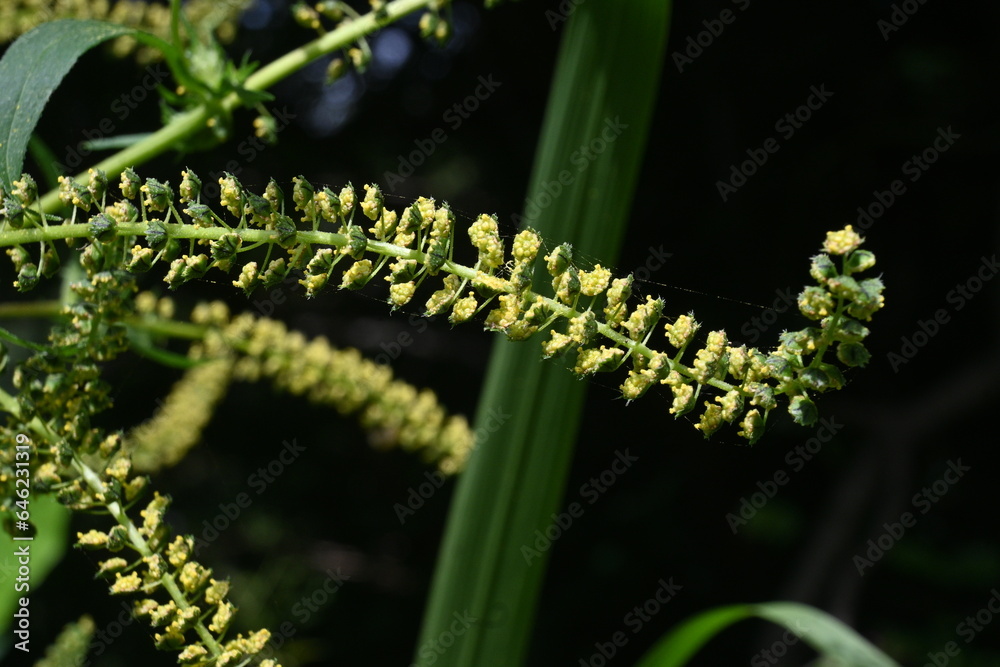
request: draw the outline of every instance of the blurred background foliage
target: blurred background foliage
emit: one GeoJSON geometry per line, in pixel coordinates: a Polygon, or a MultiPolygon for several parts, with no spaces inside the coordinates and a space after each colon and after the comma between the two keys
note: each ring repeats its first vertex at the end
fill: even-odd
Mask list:
{"type": "MultiPolygon", "coordinates": [[[[953,666],[1000,663],[1000,635],[988,624],[967,643],[956,626],[985,607],[1000,582],[1000,556],[993,486],[998,456],[989,417],[998,397],[997,282],[990,280],[959,310],[947,295],[997,252],[997,125],[995,105],[987,101],[1000,60],[993,33],[1000,7],[981,2],[960,13],[941,3],[901,3],[919,10],[885,40],[878,25],[899,5],[881,1],[771,6],[741,2],[675,2],[667,52],[681,51],[727,8],[735,18],[681,73],[672,58],[664,69],[661,95],[619,273],[646,268],[655,251],[671,254],[637,291],[664,296],[669,313],[693,311],[710,328],[725,327],[735,341],[766,344],[803,321],[789,311],[761,329],[782,290],[800,291],[823,233],[852,221],[898,178],[907,188],[865,232],[887,285],[887,307],[872,324],[870,367],[850,375],[847,390],[822,398],[820,412],[843,426],[800,471],[785,458],[814,434],[781,416],[752,450],[725,430],[706,442],[688,423],[672,424],[669,391],[654,391],[630,406],[615,398],[615,380],[592,381],[565,502],[580,501],[580,486],[606,469],[624,446],[640,459],[553,545],[529,665],[577,665],[621,629],[630,637],[613,662],[632,663],[669,627],[710,606],[742,601],[799,600],[827,610],[853,625],[903,664],[922,664],[952,640],[962,649],[953,666]],[[724,203],[715,184],[772,136],[781,147],[724,203]],[[735,536],[725,518],[781,469],[790,479],[735,536]],[[854,559],[908,510],[917,521],[882,559],[859,575],[854,559]],[[671,578],[684,588],[634,636],[623,618],[671,578]],[[915,182],[902,167],[948,126],[961,137],[915,182]],[[834,93],[791,138],[778,133],[774,123],[806,101],[813,85],[834,93]],[[971,469],[922,515],[912,498],[960,458],[971,469]],[[941,308],[949,317],[912,359],[894,369],[888,359],[941,308]]],[[[206,432],[205,443],[155,482],[174,496],[174,527],[200,536],[241,491],[253,500],[210,545],[203,560],[234,580],[242,627],[295,628],[281,655],[285,665],[409,664],[453,485],[450,480],[401,525],[394,507],[423,482],[428,468],[407,453],[375,451],[355,423],[260,386],[236,385],[206,432]],[[248,479],[293,439],[306,450],[259,494],[248,479]],[[331,574],[345,578],[336,595],[311,611],[305,603],[331,574]]],[[[270,176],[285,184],[298,173],[323,184],[379,182],[439,126],[448,136],[395,192],[448,200],[459,213],[497,212],[509,233],[521,211],[559,37],[559,3],[526,0],[490,10],[461,0],[453,4],[455,37],[444,49],[419,41],[414,17],[374,37],[369,71],[324,87],[325,61],[277,86],[272,107],[290,118],[275,147],[252,148],[251,112],[237,116],[232,141],[209,153],[162,158],[140,169],[143,175],[176,181],[186,165],[206,178],[236,159],[241,182],[263,188],[270,176]],[[481,75],[502,83],[458,128],[443,115],[475,90],[481,75]]],[[[181,307],[208,297],[271,314],[306,332],[375,356],[386,353],[401,378],[434,389],[452,411],[472,413],[492,337],[472,325],[455,328],[388,311],[379,288],[264,304],[262,294],[247,302],[218,275],[220,284],[184,287],[176,296],[181,307]],[[394,348],[406,333],[413,344],[394,348]]],[[[143,77],[143,67],[98,51],[84,57],[51,100],[38,131],[59,158],[108,118],[121,134],[151,130],[160,116],[152,95],[121,119],[111,105],[143,77]]],[[[122,601],[108,599],[86,556],[74,551],[32,599],[34,637],[41,646],[82,611],[90,611],[99,631],[114,632],[122,601]]],[[[119,392],[106,424],[130,427],[149,416],[179,373],[131,358],[108,370],[119,392]]],[[[290,19],[284,2],[259,0],[245,13],[229,51],[265,62],[310,37],[290,19]]],[[[701,652],[692,664],[805,664],[811,654],[797,646],[778,663],[761,656],[781,635],[763,622],[746,622],[701,652]]],[[[97,665],[126,665],[130,655],[149,655],[147,629],[134,623],[97,658],[97,665]]],[[[0,579],[11,580],[11,556],[0,560],[0,579]]],[[[91,522],[77,516],[73,529],[87,530],[91,522]]]]}

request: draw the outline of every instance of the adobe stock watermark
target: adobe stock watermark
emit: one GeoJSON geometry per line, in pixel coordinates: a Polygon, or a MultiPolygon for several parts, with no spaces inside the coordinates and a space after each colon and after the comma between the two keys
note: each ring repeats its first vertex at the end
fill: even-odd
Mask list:
{"type": "Polygon", "coordinates": [[[650,598],[625,613],[622,619],[622,625],[631,631],[631,635],[624,630],[615,631],[606,642],[594,642],[595,652],[586,658],[579,658],[578,667],[605,667],[623,647],[627,645],[630,639],[639,633],[662,609],[667,604],[683,589],[682,585],[673,582],[673,576],[666,580],[660,578],[657,582],[659,586],[650,598]]]}
{"type": "MultiPolygon", "coordinates": [[[[918,516],[909,511],[904,511],[897,521],[883,523],[884,532],[875,538],[868,539],[867,549],[853,557],[853,563],[861,576],[865,575],[865,570],[872,567],[903,538],[907,530],[915,526],[918,516]]],[[[914,509],[919,511],[919,515],[926,515],[972,467],[963,465],[960,458],[953,461],[949,460],[942,477],[922,489],[911,498],[911,503],[914,509]]]]}
{"type": "Polygon", "coordinates": [[[599,134],[573,151],[568,160],[575,170],[562,169],[553,180],[544,182],[541,187],[542,192],[533,197],[526,197],[524,205],[525,216],[516,213],[512,215],[512,221],[520,228],[525,221],[529,224],[534,222],[544,209],[548,208],[562,193],[564,189],[574,183],[579,175],[586,171],[593,162],[609,148],[629,125],[620,121],[620,116],[604,118],[603,127],[599,134]]]}
{"type": "Polygon", "coordinates": [[[775,641],[769,646],[756,653],[750,660],[751,667],[765,667],[776,664],[788,653],[790,647],[796,645],[809,630],[808,625],[800,618],[796,618],[794,622],[794,629],[790,628],[786,629],[781,638],[775,641]]]}
{"type": "Polygon", "coordinates": [[[570,16],[574,13],[577,7],[585,2],[585,0],[562,0],[559,4],[556,10],[546,10],[544,16],[548,23],[550,30],[555,31],[560,24],[566,22],[570,16]]]}
{"type": "Polygon", "coordinates": [[[927,0],[905,0],[902,2],[892,4],[890,13],[888,19],[879,19],[876,24],[883,38],[883,40],[887,42],[891,36],[906,24],[911,17],[917,13],[927,0]]]}
{"type": "Polygon", "coordinates": [[[946,293],[945,300],[952,308],[938,308],[929,319],[918,319],[913,334],[901,336],[899,351],[890,351],[886,357],[894,373],[898,373],[901,367],[908,363],[939,333],[942,327],[950,322],[952,315],[950,310],[957,312],[962,310],[983,288],[990,281],[995,277],[1000,267],[995,253],[991,257],[981,256],[979,266],[973,274],[964,281],[958,283],[946,293]]]}
{"type": "MultiPolygon", "coordinates": [[[[398,502],[392,507],[401,525],[404,525],[408,518],[414,515],[444,484],[447,478],[438,470],[424,472],[425,481],[417,486],[411,486],[408,490],[405,504],[398,502]]],[[[512,415],[504,412],[502,406],[490,410],[487,414],[484,425],[474,430],[474,447],[478,447],[507,422],[512,415]]]]}
{"type": "MultiPolygon", "coordinates": [[[[269,144],[253,131],[237,144],[236,152],[243,160],[230,159],[224,166],[222,170],[210,172],[209,177],[203,180],[202,196],[212,199],[218,198],[220,192],[219,179],[224,177],[228,173],[237,178],[245,167],[253,162],[268,148],[269,144]]],[[[275,135],[286,129],[297,116],[285,107],[279,110],[269,110],[274,120],[273,131],[275,135]]]]}
{"type": "MultiPolygon", "coordinates": [[[[741,187],[768,162],[769,158],[780,150],[781,144],[776,137],[768,137],[759,148],[749,148],[745,151],[749,159],[731,165],[729,179],[716,181],[717,190],[724,203],[741,187]]],[[[813,116],[814,112],[819,111],[834,94],[826,89],[824,83],[818,86],[810,86],[810,93],[805,102],[777,119],[773,128],[786,141],[791,139],[813,116]]]]}
{"type": "Polygon", "coordinates": [[[123,634],[125,628],[131,625],[135,620],[130,603],[122,602],[120,611],[115,618],[106,624],[104,628],[95,630],[90,642],[87,652],[87,659],[79,663],[80,667],[89,667],[94,659],[101,657],[112,643],[123,634]]]}
{"type": "Polygon", "coordinates": [[[260,467],[247,477],[246,485],[255,492],[255,497],[246,492],[237,493],[232,502],[219,503],[219,513],[208,519],[203,520],[201,534],[195,536],[194,554],[198,555],[202,549],[212,543],[240,517],[244,510],[251,506],[256,496],[260,496],[285,472],[286,468],[298,460],[299,456],[306,451],[305,447],[297,444],[297,438],[290,441],[283,441],[281,451],[264,466],[260,467]]]}
{"type": "MultiPolygon", "coordinates": [[[[721,36],[727,26],[735,22],[737,15],[733,10],[726,8],[720,11],[718,18],[712,19],[706,19],[701,22],[704,29],[696,34],[687,37],[683,51],[675,51],[671,54],[671,58],[679,73],[683,73],[686,66],[690,65],[714,44],[715,40],[721,36]]],[[[730,0],[741,11],[745,11],[751,5],[751,0],[730,0]]]]}
{"type": "MultiPolygon", "coordinates": [[[[962,639],[966,645],[972,642],[993,621],[995,616],[1000,614],[1000,591],[995,588],[990,590],[991,596],[981,608],[974,614],[966,617],[955,626],[955,633],[962,639]]],[[[947,641],[940,651],[927,652],[928,661],[922,667],[946,667],[950,664],[951,660],[961,653],[961,646],[955,641],[947,641]]]]}
{"type": "MultiPolygon", "coordinates": [[[[779,468],[771,476],[763,481],[758,480],[755,485],[759,490],[741,498],[738,513],[726,513],[725,519],[733,534],[736,535],[740,527],[747,525],[756,515],[777,493],[779,489],[789,483],[790,477],[784,468],[779,468]]],[[[820,425],[815,429],[815,434],[804,443],[789,450],[784,458],[792,473],[800,472],[844,426],[832,418],[823,417],[819,421],[820,425]]]]}
{"type": "Polygon", "coordinates": [[[300,628],[308,622],[310,618],[333,599],[336,594],[351,577],[342,573],[338,566],[335,570],[326,569],[323,573],[327,575],[323,582],[310,593],[303,596],[292,605],[291,612],[299,621],[295,623],[286,619],[272,629],[270,640],[258,656],[262,659],[274,658],[275,654],[286,642],[297,634],[300,628]]]}
{"type": "MultiPolygon", "coordinates": [[[[941,127],[937,128],[935,137],[928,146],[918,154],[914,154],[901,165],[901,172],[911,184],[917,182],[943,154],[950,149],[961,136],[950,125],[945,128],[941,127]]],[[[873,190],[873,200],[866,206],[857,208],[857,217],[854,225],[855,229],[862,232],[868,229],[891,208],[898,198],[907,192],[907,186],[903,179],[894,179],[884,191],[873,190]]]]}
{"type": "Polygon", "coordinates": [[[161,62],[148,66],[139,84],[122,94],[112,102],[109,108],[114,117],[108,116],[101,119],[94,128],[83,130],[84,139],[73,146],[67,145],[64,149],[64,156],[61,162],[56,162],[54,166],[61,173],[68,173],[80,166],[93,151],[87,144],[112,135],[123,121],[143,102],[148,98],[161,82],[169,76],[169,69],[161,62]]]}
{"type": "Polygon", "coordinates": [[[299,625],[305,625],[313,615],[328,603],[350,577],[341,572],[341,568],[337,567],[335,572],[327,568],[323,573],[327,575],[323,582],[310,593],[301,597],[292,607],[291,612],[299,621],[299,625]]]}
{"type": "MultiPolygon", "coordinates": [[[[413,141],[414,149],[406,154],[399,154],[396,171],[386,171],[383,175],[383,182],[392,194],[408,178],[433,155],[437,148],[448,140],[449,135],[444,127],[436,127],[426,138],[418,138],[413,141]]],[[[485,101],[487,101],[503,83],[494,80],[492,73],[485,76],[481,75],[477,78],[478,84],[470,94],[444,111],[441,118],[451,132],[457,131],[485,101]]]]}
{"type": "MultiPolygon", "coordinates": [[[[551,548],[552,544],[571,528],[575,520],[581,518],[586,508],[580,502],[574,501],[561,513],[551,515],[552,523],[543,530],[538,529],[534,531],[534,540],[530,546],[526,543],[521,546],[520,551],[528,566],[551,548]]],[[[617,482],[620,476],[629,470],[639,458],[628,453],[630,449],[618,450],[610,466],[580,486],[578,492],[579,496],[587,501],[587,505],[593,505],[617,482]]]]}
{"type": "Polygon", "coordinates": [[[770,307],[762,311],[759,315],[755,315],[741,326],[740,332],[750,344],[753,344],[778,321],[780,315],[786,313],[790,308],[797,309],[797,295],[792,292],[792,287],[775,290],[775,298],[770,307]]]}
{"type": "Polygon", "coordinates": [[[460,612],[452,612],[453,620],[447,629],[442,631],[438,636],[422,644],[417,651],[418,661],[411,663],[410,667],[426,667],[433,664],[462,638],[471,626],[479,621],[479,617],[473,616],[467,609],[460,612]]]}

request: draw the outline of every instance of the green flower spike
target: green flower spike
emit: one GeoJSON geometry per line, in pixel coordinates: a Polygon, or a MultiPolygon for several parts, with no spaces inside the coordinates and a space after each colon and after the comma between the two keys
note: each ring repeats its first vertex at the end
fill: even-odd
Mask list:
{"type": "MultiPolygon", "coordinates": [[[[798,296],[799,309],[814,325],[782,334],[772,352],[732,345],[723,331],[711,331],[701,339],[700,326],[690,314],[673,317],[659,330],[665,303],[649,296],[636,305],[632,300],[632,277],[614,278],[600,264],[588,270],[576,266],[570,244],[555,245],[542,259],[552,282],[547,294],[531,289],[542,240],[531,228],[517,233],[506,256],[495,216],[479,215],[466,230],[476,257],[473,267],[457,264],[452,258],[459,237],[455,216],[447,205],[422,196],[399,213],[388,207],[378,185],[367,184],[361,198],[349,184],[337,192],[327,187],[318,191],[302,177],[293,179],[294,218],[284,214],[285,195],[273,180],[261,195],[249,192],[229,173],[219,180],[221,213],[201,201],[200,179],[188,169],[182,173],[179,203],[168,184],[127,171],[120,177],[123,200],[101,210],[102,177],[96,175],[89,189],[65,185],[65,199],[90,217],[88,245],[82,261],[91,269],[151,271],[160,263],[170,264],[164,279],[174,289],[215,269],[238,272],[228,281],[247,294],[279,284],[295,269],[309,298],[332,285],[359,290],[386,268],[387,298],[394,309],[410,304],[425,282],[434,286],[424,303],[427,316],[448,313],[451,323],[465,322],[484,310],[484,326],[520,341],[543,329],[549,334],[541,349],[546,358],[573,352],[572,372],[582,375],[615,370],[626,358],[633,362],[620,388],[624,399],[635,400],[660,383],[672,391],[671,415],[680,416],[704,405],[696,427],[707,435],[726,424],[738,425],[741,436],[754,443],[764,431],[768,414],[783,400],[796,423],[808,425],[817,419],[815,395],[844,386],[842,367],[863,366],[871,357],[862,342],[869,332],[864,325],[884,304],[882,280],[861,276],[875,265],[875,255],[860,247],[864,241],[850,226],[827,234],[822,253],[813,258],[809,273],[816,282],[798,296]],[[149,212],[161,212],[165,221],[146,219],[149,212]],[[206,253],[181,253],[206,244],[206,253]],[[185,224],[180,204],[195,222],[185,224]]],[[[54,223],[44,226],[22,211],[37,193],[32,180],[25,175],[0,211],[3,221],[51,247],[62,226],[54,223]]],[[[18,289],[31,289],[45,274],[22,241],[7,250],[18,272],[18,289]]],[[[58,265],[58,258],[47,249],[46,264],[58,265]]]]}

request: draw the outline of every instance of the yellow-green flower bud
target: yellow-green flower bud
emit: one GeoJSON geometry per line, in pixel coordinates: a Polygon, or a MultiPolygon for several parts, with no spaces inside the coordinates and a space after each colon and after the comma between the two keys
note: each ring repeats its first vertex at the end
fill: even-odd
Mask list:
{"type": "Polygon", "coordinates": [[[831,294],[820,287],[814,286],[806,287],[799,296],[798,301],[798,306],[803,315],[810,319],[817,320],[832,314],[835,308],[834,300],[831,294]]]}
{"type": "Polygon", "coordinates": [[[828,280],[836,277],[838,274],[837,268],[829,256],[825,254],[820,254],[813,257],[810,269],[810,275],[818,282],[822,284],[828,280]]]}
{"type": "Polygon", "coordinates": [[[368,240],[360,226],[350,225],[347,230],[348,244],[341,249],[341,253],[348,255],[355,259],[361,259],[367,247],[368,240]]]}
{"type": "Polygon", "coordinates": [[[93,202],[92,196],[86,187],[78,183],[72,177],[58,176],[59,190],[59,198],[62,203],[66,205],[72,205],[84,211],[88,211],[93,202]]]}
{"type": "Polygon", "coordinates": [[[639,371],[630,370],[627,378],[621,386],[622,395],[628,402],[639,398],[656,382],[655,373],[648,369],[639,371]]]}
{"type": "Polygon", "coordinates": [[[209,580],[211,573],[211,569],[206,568],[194,561],[189,561],[183,565],[179,574],[178,579],[185,592],[189,594],[193,594],[199,591],[209,580]]]}
{"type": "Polygon", "coordinates": [[[765,423],[758,409],[751,409],[745,415],[740,424],[742,428],[738,433],[738,435],[745,438],[752,444],[758,440],[764,433],[765,423]]]}
{"type": "Polygon", "coordinates": [[[468,233],[471,241],[478,251],[478,269],[491,270],[499,268],[504,263],[504,252],[503,243],[499,236],[497,217],[483,214],[470,226],[468,233]]]}
{"type": "Polygon", "coordinates": [[[172,600],[166,603],[158,605],[149,611],[150,623],[153,627],[161,627],[170,624],[173,620],[177,611],[176,603],[172,600]]]}
{"type": "Polygon", "coordinates": [[[226,172],[226,176],[218,178],[218,183],[220,187],[220,204],[225,207],[235,216],[240,216],[242,211],[242,188],[236,178],[226,172]]]}
{"type": "Polygon", "coordinates": [[[679,315],[673,324],[669,323],[665,325],[668,340],[672,346],[678,349],[684,349],[693,339],[700,326],[691,315],[679,315]]]}
{"type": "Polygon", "coordinates": [[[868,269],[874,266],[876,262],[874,253],[867,250],[858,249],[848,255],[844,261],[844,270],[845,274],[850,274],[860,272],[868,269]]]}
{"type": "Polygon", "coordinates": [[[695,428],[702,431],[706,438],[716,431],[723,423],[723,408],[714,403],[710,403],[705,401],[706,408],[700,419],[699,424],[695,425],[695,428]]]}
{"type": "Polygon", "coordinates": [[[271,287],[283,281],[289,270],[285,258],[279,258],[270,261],[267,268],[261,277],[262,283],[266,289],[271,287]]]}
{"type": "Polygon", "coordinates": [[[293,185],[293,194],[292,198],[297,210],[304,212],[308,214],[315,192],[313,187],[303,176],[297,176],[292,179],[293,185]]]}
{"type": "Polygon", "coordinates": [[[165,211],[169,206],[173,198],[173,192],[168,183],[162,183],[155,179],[150,178],[141,186],[140,191],[145,195],[144,204],[153,211],[165,211]]]}
{"type": "Polygon", "coordinates": [[[312,201],[316,209],[320,214],[324,220],[330,223],[339,223],[340,220],[341,206],[339,197],[333,191],[325,187],[322,190],[314,195],[312,201]]]}
{"type": "Polygon", "coordinates": [[[555,277],[552,282],[553,289],[558,300],[565,305],[572,306],[579,294],[581,285],[577,268],[570,266],[564,271],[555,277]]]}
{"type": "Polygon", "coordinates": [[[108,535],[96,530],[91,530],[86,533],[77,532],[77,542],[82,548],[91,549],[106,548],[108,541],[108,535]]]}
{"type": "Polygon", "coordinates": [[[373,227],[368,230],[375,236],[377,240],[384,241],[396,232],[397,226],[398,216],[395,211],[383,207],[380,218],[373,227]]]}
{"type": "Polygon", "coordinates": [[[139,590],[142,582],[138,574],[134,572],[123,576],[120,572],[115,574],[115,580],[110,589],[110,594],[118,594],[133,593],[139,590]]]}
{"type": "Polygon", "coordinates": [[[348,270],[344,272],[341,284],[341,288],[345,288],[354,290],[361,289],[367,282],[372,272],[373,266],[371,260],[366,259],[355,262],[348,270]]]}
{"type": "Polygon", "coordinates": [[[258,266],[257,262],[250,262],[242,267],[241,272],[237,280],[232,281],[233,286],[241,288],[248,296],[252,292],[259,283],[258,272],[258,266]]]}
{"type": "Polygon", "coordinates": [[[106,174],[103,170],[92,168],[88,170],[89,177],[88,190],[95,202],[102,201],[107,191],[108,179],[106,174]]]}
{"type": "Polygon", "coordinates": [[[724,331],[709,332],[706,343],[706,347],[698,351],[692,366],[693,375],[698,382],[703,384],[714,378],[718,377],[721,373],[728,369],[728,362],[724,367],[722,363],[726,349],[726,335],[724,331]]]}
{"type": "Polygon", "coordinates": [[[179,663],[184,665],[195,664],[205,664],[205,657],[208,656],[208,650],[200,644],[190,644],[179,654],[177,659],[179,663]]]}
{"type": "Polygon", "coordinates": [[[603,345],[599,349],[595,348],[586,349],[582,348],[578,351],[577,361],[573,370],[576,374],[585,375],[597,372],[614,370],[620,362],[624,355],[624,351],[616,347],[609,348],[603,345]]]}
{"type": "Polygon", "coordinates": [[[347,72],[347,65],[345,59],[337,57],[331,60],[327,67],[325,82],[328,85],[340,79],[347,72]]]}
{"type": "Polygon", "coordinates": [[[628,319],[622,326],[628,331],[631,339],[635,341],[641,341],[651,330],[659,319],[662,313],[664,303],[661,299],[657,299],[647,296],[645,303],[637,306],[628,319]]]}
{"type": "Polygon", "coordinates": [[[138,194],[141,183],[138,174],[131,168],[126,168],[121,174],[119,187],[123,195],[127,199],[135,199],[138,194]]]}
{"type": "Polygon", "coordinates": [[[597,332],[597,321],[594,313],[588,310],[574,317],[569,320],[568,334],[573,341],[579,345],[584,345],[589,342],[597,332]]]}
{"type": "Polygon", "coordinates": [[[322,29],[322,25],[320,20],[320,16],[317,11],[304,2],[298,2],[292,8],[293,19],[302,27],[318,31],[322,29]]]}
{"type": "Polygon", "coordinates": [[[426,312],[428,316],[440,314],[451,304],[452,300],[456,297],[461,284],[461,279],[457,276],[453,274],[448,274],[444,279],[443,284],[443,288],[434,292],[425,304],[426,312]]]}
{"type": "Polygon", "coordinates": [[[557,356],[565,352],[573,343],[573,339],[568,335],[552,330],[551,332],[551,338],[542,345],[543,358],[549,358],[557,356]]]}
{"type": "Polygon", "coordinates": [[[677,417],[690,411],[694,407],[697,394],[693,385],[689,384],[679,384],[671,386],[673,397],[672,405],[669,412],[677,417]]]}
{"type": "Polygon", "coordinates": [[[551,276],[557,276],[564,272],[572,264],[572,245],[568,243],[563,243],[555,248],[555,249],[543,258],[546,262],[546,267],[551,276]]]}
{"type": "Polygon", "coordinates": [[[193,551],[194,543],[193,539],[189,536],[182,536],[178,535],[171,543],[166,550],[168,562],[176,568],[180,567],[186,563],[193,551]]]}
{"type": "Polygon", "coordinates": [[[456,324],[464,322],[471,318],[475,313],[478,305],[475,296],[473,292],[469,292],[467,297],[455,301],[449,320],[452,324],[456,324]]]}
{"type": "Polygon", "coordinates": [[[716,400],[722,408],[722,418],[727,422],[731,422],[742,413],[743,407],[743,400],[742,395],[738,391],[734,389],[722,396],[716,397],[716,400]]]}
{"type": "Polygon", "coordinates": [[[499,276],[487,274],[481,271],[477,271],[476,276],[472,282],[476,288],[487,292],[505,292],[509,283],[499,276]]]}
{"type": "Polygon", "coordinates": [[[626,302],[631,295],[631,286],[633,277],[629,275],[624,278],[614,279],[606,295],[607,302],[604,310],[605,320],[610,327],[616,328],[622,324],[626,314],[626,302]]]}
{"type": "Polygon", "coordinates": [[[489,330],[502,331],[507,332],[518,320],[521,314],[521,299],[519,295],[503,294],[498,299],[498,306],[489,313],[484,324],[485,328],[489,330]]]}
{"type": "Polygon", "coordinates": [[[219,634],[223,633],[229,626],[235,613],[235,607],[230,602],[226,602],[219,605],[216,611],[213,615],[209,628],[210,631],[219,634]]]}
{"type": "Polygon", "coordinates": [[[515,236],[512,246],[512,251],[515,261],[519,263],[534,261],[541,247],[541,237],[533,230],[529,228],[521,231],[515,236]]]}
{"type": "Polygon", "coordinates": [[[216,605],[222,603],[228,594],[230,588],[230,584],[228,580],[219,580],[212,579],[209,586],[206,590],[205,595],[205,600],[208,605],[216,605]]]}
{"type": "Polygon", "coordinates": [[[362,213],[367,217],[373,221],[377,220],[382,213],[383,207],[383,198],[379,186],[375,184],[365,184],[364,189],[366,194],[361,206],[362,213]]]}
{"type": "MultiPolygon", "coordinates": [[[[13,188],[10,194],[18,199],[21,205],[25,207],[30,206],[37,198],[38,189],[37,184],[33,177],[26,173],[22,173],[20,179],[12,182],[13,188]]],[[[60,177],[59,181],[61,185],[62,180],[60,177]]]]}
{"type": "Polygon", "coordinates": [[[597,264],[592,271],[581,271],[579,275],[580,283],[580,291],[582,295],[593,297],[602,293],[608,286],[611,276],[610,270],[604,268],[597,264]]]}
{"type": "Polygon", "coordinates": [[[851,225],[847,225],[843,230],[835,232],[828,232],[827,237],[824,243],[824,250],[828,253],[834,255],[843,255],[856,249],[864,240],[856,233],[851,225]]]}
{"type": "Polygon", "coordinates": [[[339,196],[341,214],[345,217],[349,216],[356,203],[356,198],[354,188],[349,182],[347,185],[343,187],[339,196]]]}
{"type": "Polygon", "coordinates": [[[126,265],[127,270],[134,273],[143,273],[149,270],[152,265],[156,255],[155,251],[151,248],[135,245],[131,250],[129,261],[126,265]]]}
{"type": "Polygon", "coordinates": [[[107,577],[122,571],[128,566],[128,561],[123,558],[118,558],[117,556],[114,558],[110,558],[102,562],[100,566],[97,570],[97,577],[107,577]]]}
{"type": "Polygon", "coordinates": [[[182,179],[179,187],[180,201],[183,203],[196,203],[199,201],[202,188],[202,181],[193,171],[187,170],[181,171],[182,179]]]}

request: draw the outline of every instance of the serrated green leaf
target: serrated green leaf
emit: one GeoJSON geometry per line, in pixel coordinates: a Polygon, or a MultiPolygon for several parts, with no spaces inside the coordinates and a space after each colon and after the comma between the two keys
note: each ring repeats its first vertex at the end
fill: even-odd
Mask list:
{"type": "Polygon", "coordinates": [[[112,38],[135,33],[133,28],[92,20],[63,19],[42,24],[17,39],[0,60],[0,182],[8,186],[20,176],[28,143],[34,129],[50,96],[81,55],[94,46],[112,38]]]}

